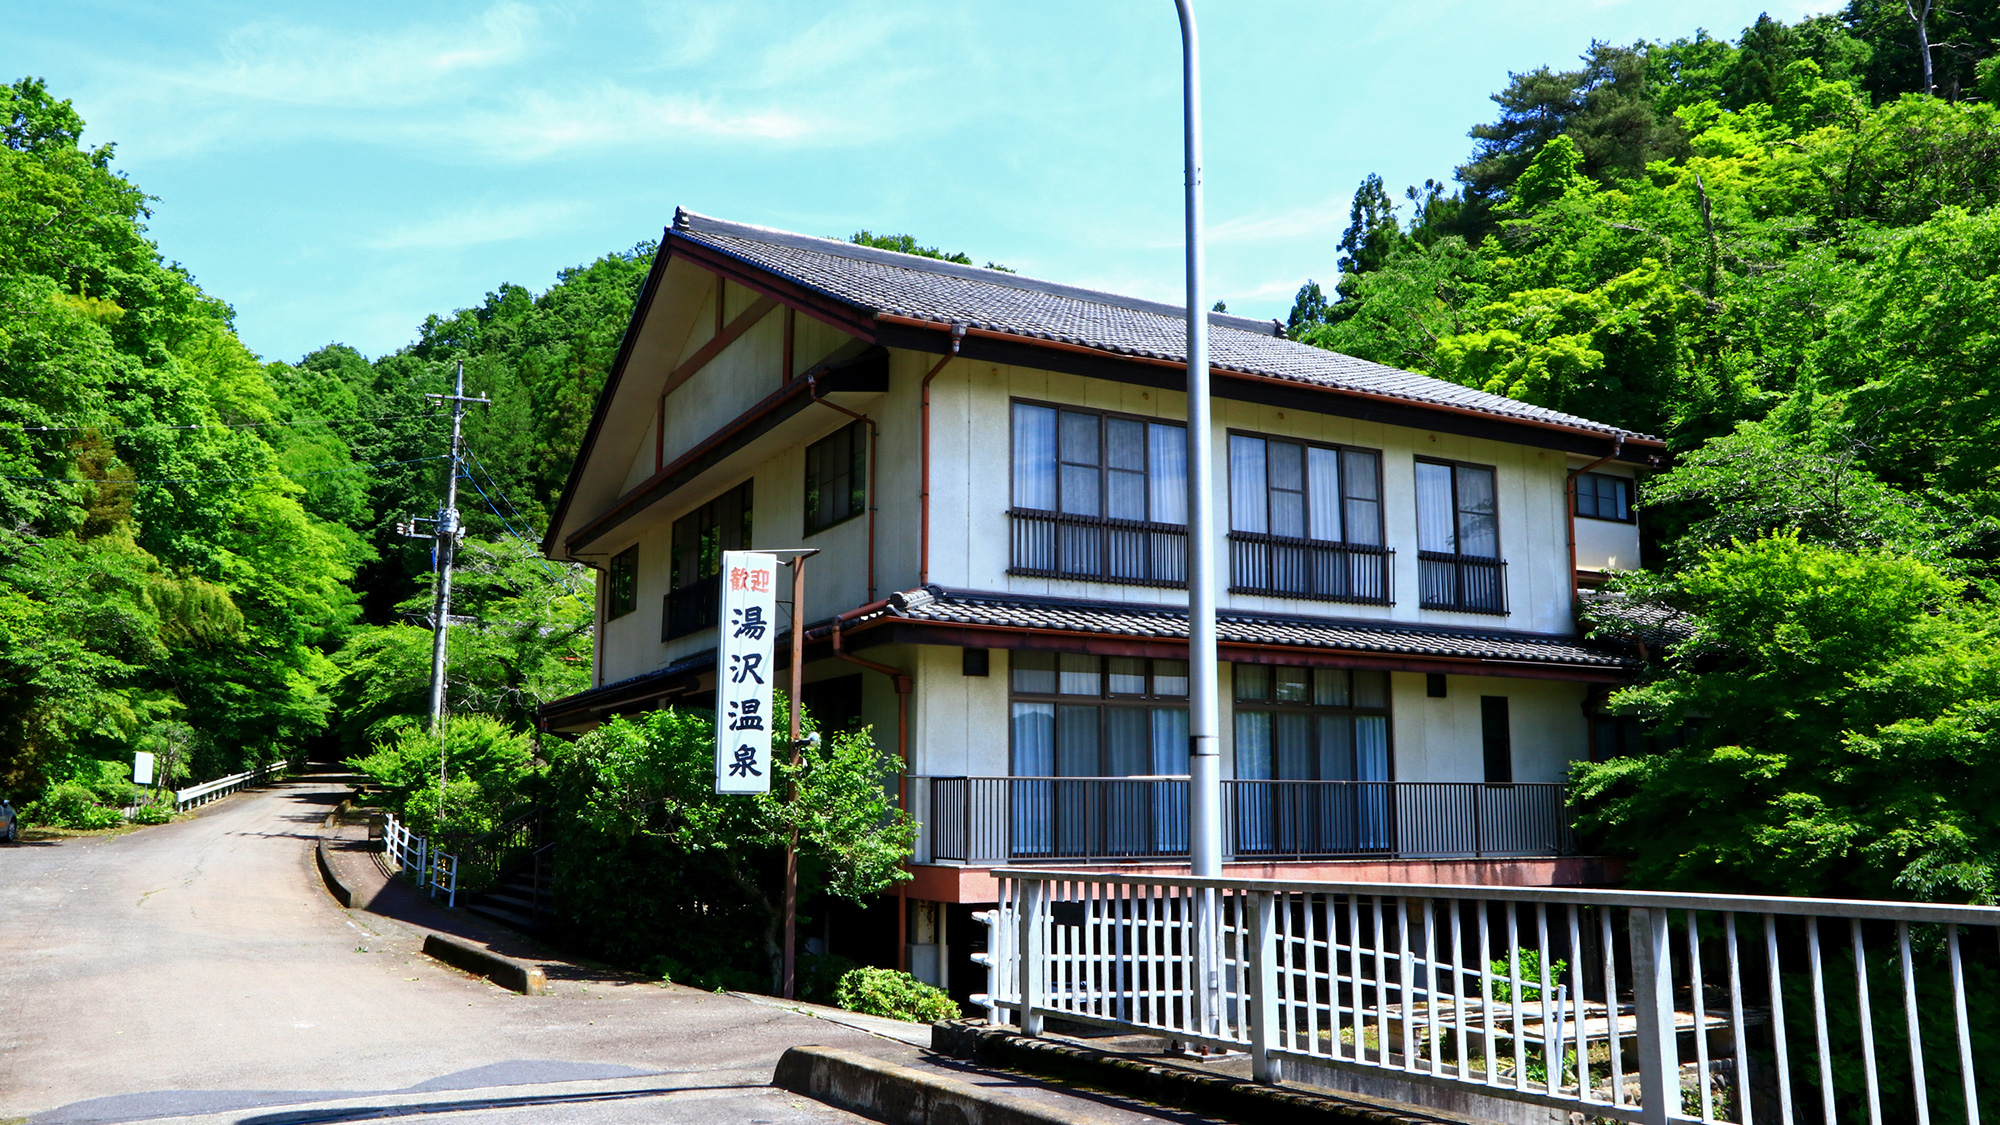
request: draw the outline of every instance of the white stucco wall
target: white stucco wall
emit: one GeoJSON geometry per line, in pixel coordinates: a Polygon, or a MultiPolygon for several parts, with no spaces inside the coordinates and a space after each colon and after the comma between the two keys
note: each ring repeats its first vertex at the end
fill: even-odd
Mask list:
{"type": "MultiPolygon", "coordinates": [[[[1214,491],[1217,560],[1226,568],[1229,492],[1225,453],[1231,430],[1375,449],[1382,455],[1385,540],[1394,550],[1394,606],[1383,607],[1224,593],[1223,609],[1553,632],[1571,631],[1564,454],[1530,447],[1217,398],[1213,438],[1218,460],[1214,491]],[[1414,466],[1419,456],[1493,466],[1496,474],[1502,556],[1507,564],[1508,616],[1419,609],[1414,466]]],[[[1184,416],[1184,396],[1177,393],[1026,368],[961,361],[939,377],[932,387],[932,581],[948,587],[1162,604],[1186,604],[1182,591],[1106,583],[1010,575],[1011,402],[1023,399],[1178,421],[1184,416]]]]}

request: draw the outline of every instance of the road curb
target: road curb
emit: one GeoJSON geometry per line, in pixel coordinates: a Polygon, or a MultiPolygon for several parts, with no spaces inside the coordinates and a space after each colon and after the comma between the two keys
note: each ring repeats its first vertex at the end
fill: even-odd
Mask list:
{"type": "Polygon", "coordinates": [[[1097,1120],[954,1079],[841,1049],[815,1045],[789,1047],[779,1059],[772,1085],[890,1125],[1080,1125],[1097,1120]]]}
{"type": "Polygon", "coordinates": [[[354,893],[341,879],[327,857],[324,838],[315,842],[315,855],[317,866],[326,888],[334,899],[345,908],[353,908],[354,893]]]}
{"type": "Polygon", "coordinates": [[[933,1023],[932,1049],[939,1054],[990,1067],[1012,1070],[1058,1081],[1065,1081],[1154,1103],[1211,1115],[1242,1125],[1337,1125],[1428,1125],[1465,1119],[1457,1115],[1427,1109],[1414,1114],[1354,1098],[1309,1092],[1292,1087],[1271,1086],[1236,1077],[1159,1064],[1059,1040],[1025,1037],[1007,1028],[969,1019],[933,1023]]]}
{"type": "Polygon", "coordinates": [[[432,932],[425,937],[421,952],[437,960],[490,980],[501,986],[525,995],[541,995],[547,990],[546,975],[542,967],[499,955],[462,939],[447,934],[432,932]]]}

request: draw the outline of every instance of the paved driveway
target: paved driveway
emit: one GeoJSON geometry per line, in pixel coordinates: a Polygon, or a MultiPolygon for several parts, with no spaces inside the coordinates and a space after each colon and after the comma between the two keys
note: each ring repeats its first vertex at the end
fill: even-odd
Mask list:
{"type": "Polygon", "coordinates": [[[339,908],[321,886],[311,858],[316,827],[342,788],[307,777],[219,802],[192,819],[122,835],[0,847],[0,999],[0,1124],[26,1117],[41,1125],[80,1125],[176,1117],[270,1125],[438,1113],[477,1119],[648,1120],[769,1122],[860,1120],[764,1085],[779,1054],[789,1045],[818,1042],[894,1055],[898,1047],[853,1029],[737,998],[604,976],[556,981],[549,996],[522,997],[420,956],[420,933],[382,916],[339,908]]]}

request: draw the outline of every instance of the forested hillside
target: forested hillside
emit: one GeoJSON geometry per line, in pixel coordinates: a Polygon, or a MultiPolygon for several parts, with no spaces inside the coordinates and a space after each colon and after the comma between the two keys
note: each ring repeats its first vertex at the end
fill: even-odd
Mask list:
{"type": "Polygon", "coordinates": [[[1576,70],[1516,73],[1450,186],[1433,181],[1395,198],[1372,176],[1358,190],[1332,297],[1309,282],[1290,317],[1293,335],[1326,347],[1668,437],[1676,461],[1641,489],[1649,566],[1597,607],[1603,632],[1687,638],[1664,650],[1655,642],[1647,681],[1609,701],[1633,722],[1632,755],[1578,769],[1584,823],[1602,848],[1634,856],[1640,883],[1992,901],[2000,845],[2000,619],[1993,602],[2000,495],[2000,114],[2000,13],[1933,15],[1934,94],[1926,93],[1915,27],[1902,4],[1855,3],[1844,13],[1789,25],[1762,17],[1734,43],[1699,35],[1666,43],[1593,44],[1576,70]]]}
{"type": "MultiPolygon", "coordinates": [[[[1462,165],[1397,196],[1375,176],[1360,185],[1331,288],[1303,287],[1288,325],[1296,339],[1666,436],[1675,460],[1642,488],[1648,565],[1592,605],[1593,628],[1647,641],[1645,680],[1605,703],[1630,732],[1625,754],[1577,770],[1582,825],[1598,847],[1632,856],[1637,882],[1993,901],[2000,889],[2000,613],[1995,610],[2000,494],[2000,113],[2000,12],[1933,10],[1920,30],[1900,0],[1857,0],[1841,13],[1788,24],[1762,17],[1737,37],[1589,46],[1577,67],[1515,73],[1462,165]]],[[[234,334],[230,312],[146,239],[147,196],[121,176],[68,104],[27,79],[7,90],[0,191],[0,791],[51,819],[103,817],[135,748],[161,752],[180,781],[314,749],[368,759],[380,777],[434,777],[436,741],[419,736],[430,648],[428,543],[398,536],[397,520],[435,511],[442,485],[445,421],[432,402],[459,361],[493,408],[471,414],[460,506],[470,526],[455,609],[451,697],[467,768],[449,799],[476,829],[539,775],[527,722],[535,705],[587,683],[589,575],[540,560],[535,550],[654,249],[649,243],[566,272],[543,294],[503,284],[476,307],[426,319],[407,348],[374,359],[335,343],[291,363],[260,360],[234,334]]],[[[942,256],[909,236],[861,233],[856,240],[942,256]]]]}
{"type": "Polygon", "coordinates": [[[539,702],[587,682],[587,579],[540,559],[530,545],[558,489],[651,254],[649,245],[568,272],[540,299],[506,285],[478,308],[426,321],[412,346],[374,361],[334,344],[292,363],[261,361],[235,335],[230,307],[202,290],[145,237],[149,197],[114,170],[112,146],[88,144],[79,115],[33,79],[6,88],[0,161],[0,723],[0,796],[47,801],[46,819],[102,823],[96,802],[122,803],[133,749],[154,750],[182,784],[313,749],[366,750],[372,726],[423,712],[429,650],[428,545],[395,535],[399,517],[435,512],[442,494],[445,420],[424,394],[447,390],[452,364],[463,358],[469,385],[495,401],[466,424],[473,461],[461,493],[469,531],[455,612],[476,622],[453,636],[452,690],[455,709],[491,713],[519,729],[539,702]]]}

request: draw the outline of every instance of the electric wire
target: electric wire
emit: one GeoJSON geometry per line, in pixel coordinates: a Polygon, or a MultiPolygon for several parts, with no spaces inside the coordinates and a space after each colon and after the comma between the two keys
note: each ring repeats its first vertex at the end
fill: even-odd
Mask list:
{"type": "MultiPolygon", "coordinates": [[[[127,433],[151,430],[189,431],[212,429],[273,428],[321,425],[338,425],[379,422],[390,419],[426,420],[446,416],[439,412],[416,414],[395,412],[381,415],[332,419],[306,419],[287,421],[167,425],[152,423],[143,423],[137,426],[114,428],[114,433],[127,433]]],[[[103,425],[84,426],[0,426],[0,432],[41,433],[67,433],[112,429],[103,425]]]]}
{"type": "Polygon", "coordinates": [[[336,475],[359,472],[380,468],[446,459],[446,454],[358,465],[337,469],[245,476],[217,477],[106,479],[64,478],[0,474],[0,479],[30,483],[124,485],[140,485],[242,482],[268,480],[287,480],[305,477],[336,475]]]}

